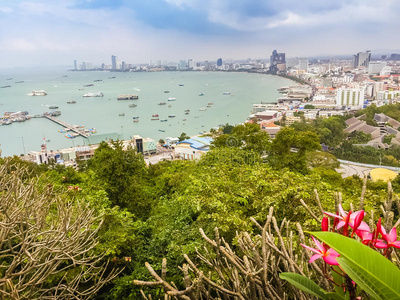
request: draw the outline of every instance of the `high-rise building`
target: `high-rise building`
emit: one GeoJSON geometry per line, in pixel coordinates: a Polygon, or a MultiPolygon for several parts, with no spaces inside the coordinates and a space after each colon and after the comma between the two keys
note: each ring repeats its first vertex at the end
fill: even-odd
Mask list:
{"type": "Polygon", "coordinates": [[[299,70],[308,71],[308,61],[307,59],[305,60],[299,60],[299,66],[298,68],[299,70]]]}
{"type": "Polygon", "coordinates": [[[338,107],[341,106],[350,106],[363,108],[365,93],[365,89],[364,87],[356,88],[348,88],[342,87],[337,89],[336,98],[336,104],[338,107]]]}
{"type": "Polygon", "coordinates": [[[368,72],[370,74],[380,74],[380,73],[384,67],[386,67],[387,64],[386,61],[378,61],[376,62],[374,61],[369,63],[368,72]]]}
{"type": "Polygon", "coordinates": [[[112,65],[111,68],[112,70],[116,70],[119,69],[119,65],[117,56],[112,55],[111,58],[112,65]]]}
{"type": "Polygon", "coordinates": [[[217,61],[217,65],[218,67],[222,66],[222,58],[219,58],[217,61]]]}
{"type": "Polygon", "coordinates": [[[77,60],[74,60],[74,70],[77,70],[78,69],[77,64],[77,60]]]}
{"type": "Polygon", "coordinates": [[[371,51],[367,50],[369,51],[364,52],[360,52],[353,56],[353,68],[357,68],[362,67],[368,68],[370,60],[371,55],[371,51]]]}
{"type": "Polygon", "coordinates": [[[178,69],[181,70],[186,70],[187,68],[187,61],[185,60],[180,60],[178,65],[178,69]]]}
{"type": "Polygon", "coordinates": [[[283,72],[286,70],[286,66],[285,53],[279,53],[275,50],[274,50],[270,58],[270,65],[269,72],[272,74],[276,74],[279,72],[283,72]]]}

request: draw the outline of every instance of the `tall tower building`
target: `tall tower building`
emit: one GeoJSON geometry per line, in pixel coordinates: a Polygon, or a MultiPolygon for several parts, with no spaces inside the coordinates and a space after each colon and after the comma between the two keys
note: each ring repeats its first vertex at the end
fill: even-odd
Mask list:
{"type": "Polygon", "coordinates": [[[371,51],[367,50],[366,52],[360,52],[353,56],[353,68],[357,68],[362,67],[368,68],[369,66],[370,59],[371,55],[371,51]]]}
{"type": "Polygon", "coordinates": [[[112,65],[111,68],[112,70],[116,70],[119,69],[119,65],[117,56],[112,55],[111,58],[112,65]]]}
{"type": "Polygon", "coordinates": [[[74,60],[74,70],[75,70],[79,69],[77,67],[77,60],[74,60]]]}
{"type": "Polygon", "coordinates": [[[302,70],[307,72],[308,70],[308,60],[299,60],[299,70],[302,70]]]}
{"type": "Polygon", "coordinates": [[[286,66],[285,53],[279,53],[275,50],[274,50],[270,58],[270,66],[269,70],[271,74],[277,74],[278,72],[282,72],[286,71],[286,66]]]}
{"type": "Polygon", "coordinates": [[[222,66],[222,58],[219,58],[217,61],[217,65],[218,67],[222,66]]]}

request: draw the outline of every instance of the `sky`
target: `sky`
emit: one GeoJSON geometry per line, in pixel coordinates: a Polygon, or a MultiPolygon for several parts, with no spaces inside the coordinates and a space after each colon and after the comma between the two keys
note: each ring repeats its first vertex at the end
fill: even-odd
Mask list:
{"type": "Polygon", "coordinates": [[[370,50],[374,53],[390,54],[400,50],[399,30],[400,26],[400,0],[213,0],[38,0],[32,1],[0,0],[0,68],[31,66],[72,66],[75,59],[79,62],[88,61],[96,65],[103,63],[111,64],[111,55],[115,55],[122,61],[135,64],[161,61],[174,61],[190,59],[197,61],[222,59],[268,59],[272,51],[285,52],[287,57],[300,57],[344,55],[370,50]]]}

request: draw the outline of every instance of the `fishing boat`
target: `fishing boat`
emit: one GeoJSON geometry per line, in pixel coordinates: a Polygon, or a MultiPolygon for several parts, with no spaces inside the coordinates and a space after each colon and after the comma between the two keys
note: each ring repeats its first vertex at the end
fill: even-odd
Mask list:
{"type": "Polygon", "coordinates": [[[214,105],[214,103],[212,102],[208,102],[208,105],[214,105]]]}
{"type": "Polygon", "coordinates": [[[204,96],[204,94],[205,93],[201,92],[200,91],[199,96],[204,96]]]}
{"type": "Polygon", "coordinates": [[[135,119],[139,119],[139,116],[134,116],[131,118],[135,119]]]}
{"type": "Polygon", "coordinates": [[[200,111],[204,111],[208,108],[205,107],[203,107],[198,110],[200,111]]]}
{"type": "Polygon", "coordinates": [[[153,114],[152,117],[159,117],[159,114],[153,114]]]}
{"type": "Polygon", "coordinates": [[[75,104],[77,102],[75,101],[67,101],[67,104],[75,104]]]}
{"type": "Polygon", "coordinates": [[[159,102],[158,105],[166,105],[166,102],[159,102]]]}
{"type": "Polygon", "coordinates": [[[128,106],[132,108],[133,107],[137,107],[137,105],[135,104],[131,104],[128,106]]]}
{"type": "Polygon", "coordinates": [[[138,121],[139,123],[139,119],[134,119],[133,122],[137,123],[138,121]]]}
{"type": "Polygon", "coordinates": [[[172,97],[168,98],[168,101],[176,101],[176,98],[172,97]]]}
{"type": "Polygon", "coordinates": [[[179,84],[179,86],[185,86],[183,84],[179,84]]]}
{"type": "Polygon", "coordinates": [[[104,80],[101,79],[96,79],[98,80],[94,80],[94,82],[100,82],[104,80]]]}
{"type": "Polygon", "coordinates": [[[1,86],[1,88],[8,88],[12,86],[9,85],[4,85],[6,86],[1,86]]]}
{"type": "Polygon", "coordinates": [[[154,117],[150,119],[153,121],[154,120],[159,120],[159,118],[158,117],[154,117]]]}
{"type": "Polygon", "coordinates": [[[161,119],[163,120],[160,120],[160,122],[167,122],[169,120],[165,119],[161,119]]]}
{"type": "Polygon", "coordinates": [[[91,83],[92,84],[85,84],[84,87],[93,86],[95,85],[91,83]]]}
{"type": "Polygon", "coordinates": [[[230,95],[232,93],[228,92],[223,92],[223,95],[230,95]]]}
{"type": "Polygon", "coordinates": [[[119,116],[125,116],[125,113],[120,113],[119,116]]]}
{"type": "Polygon", "coordinates": [[[189,113],[190,112],[185,112],[185,115],[188,115],[189,113]]]}
{"type": "Polygon", "coordinates": [[[171,91],[165,90],[164,93],[169,93],[171,91]]]}
{"type": "Polygon", "coordinates": [[[165,130],[161,129],[158,130],[161,132],[165,132],[165,130]]]}
{"type": "Polygon", "coordinates": [[[177,117],[173,114],[172,114],[167,117],[171,118],[173,118],[177,117]]]}
{"type": "Polygon", "coordinates": [[[58,106],[52,106],[54,105],[47,107],[50,109],[58,109],[58,106]]]}

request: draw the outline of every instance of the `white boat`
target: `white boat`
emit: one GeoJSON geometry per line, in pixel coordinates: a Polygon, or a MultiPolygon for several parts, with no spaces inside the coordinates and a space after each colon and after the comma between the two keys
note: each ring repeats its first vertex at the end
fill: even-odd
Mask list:
{"type": "Polygon", "coordinates": [[[103,97],[104,95],[103,93],[99,92],[97,93],[87,93],[82,96],[84,97],[103,97]]]}
{"type": "Polygon", "coordinates": [[[201,92],[200,91],[199,96],[204,96],[204,94],[205,93],[201,92]]]}
{"type": "Polygon", "coordinates": [[[204,111],[208,108],[203,107],[198,110],[200,111],[204,111]]]}
{"type": "Polygon", "coordinates": [[[167,99],[169,100],[167,101],[175,101],[177,99],[173,97],[171,97],[167,99]]]}
{"type": "Polygon", "coordinates": [[[29,96],[46,96],[47,94],[44,90],[40,90],[38,91],[33,91],[27,94],[29,96]]]}

